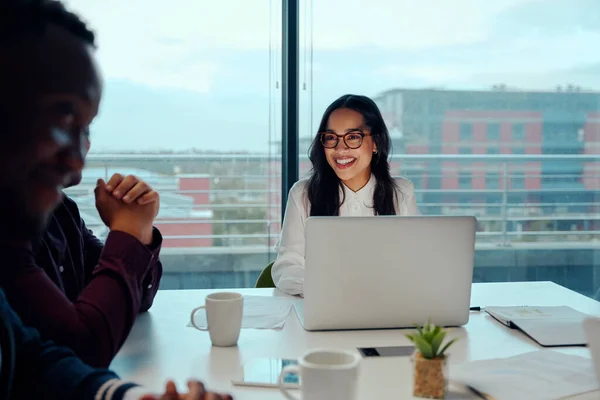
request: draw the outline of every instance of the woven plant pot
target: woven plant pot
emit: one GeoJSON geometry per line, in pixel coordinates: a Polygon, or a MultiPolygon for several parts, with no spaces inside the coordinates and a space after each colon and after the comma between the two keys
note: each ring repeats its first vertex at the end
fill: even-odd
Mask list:
{"type": "Polygon", "coordinates": [[[447,388],[447,362],[446,357],[431,359],[425,359],[420,352],[416,352],[413,356],[413,396],[422,398],[443,399],[445,396],[447,388]]]}

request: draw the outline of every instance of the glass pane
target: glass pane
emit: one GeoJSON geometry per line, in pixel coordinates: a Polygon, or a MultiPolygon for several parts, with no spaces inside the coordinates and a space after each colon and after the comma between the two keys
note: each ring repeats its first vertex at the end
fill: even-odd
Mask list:
{"type": "Polygon", "coordinates": [[[301,168],[308,173],[309,164],[305,151],[328,104],[345,93],[367,94],[377,102],[391,131],[394,150],[392,169],[396,175],[408,177],[415,185],[422,214],[475,215],[479,219],[474,278],[475,282],[550,280],[584,294],[600,298],[600,205],[600,53],[588,51],[600,40],[597,17],[600,13],[600,3],[587,0],[544,2],[529,0],[506,0],[487,2],[468,0],[441,1],[375,0],[369,4],[356,0],[346,1],[342,7],[334,0],[305,1],[301,13],[301,80],[307,89],[301,92],[301,168]]]}
{"type": "Polygon", "coordinates": [[[281,3],[274,1],[199,2],[192,0],[159,1],[155,0],[105,0],[101,1],[67,0],[67,5],[84,17],[96,32],[98,39],[98,59],[105,77],[105,90],[101,112],[91,129],[92,144],[82,184],[67,191],[78,203],[85,221],[99,237],[105,238],[108,233],[98,216],[91,191],[98,177],[106,179],[114,173],[135,174],[146,181],[161,194],[161,208],[155,225],[163,234],[161,257],[164,268],[161,289],[243,287],[253,287],[260,271],[275,258],[272,250],[280,232],[281,210],[280,178],[281,170],[281,91],[281,3]]]}

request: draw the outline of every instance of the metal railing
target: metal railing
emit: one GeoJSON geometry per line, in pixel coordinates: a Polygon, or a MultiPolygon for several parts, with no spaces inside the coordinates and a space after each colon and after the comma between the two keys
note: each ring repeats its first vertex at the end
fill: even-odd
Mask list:
{"type": "MultiPolygon", "coordinates": [[[[476,215],[481,223],[478,242],[509,246],[514,243],[552,242],[588,242],[595,247],[595,241],[600,238],[600,155],[554,155],[532,154],[520,155],[496,154],[469,155],[427,154],[423,155],[394,155],[391,159],[392,169],[415,181],[415,191],[422,214],[476,215]],[[456,178],[468,173],[473,183],[479,180],[478,187],[463,188],[456,187],[456,178]],[[497,173],[498,187],[485,188],[485,175],[472,175],[482,171],[497,173]],[[542,180],[546,177],[580,179],[580,183],[546,185],[542,180]],[[534,188],[511,188],[512,179],[536,183],[534,188]],[[440,178],[442,182],[439,188],[425,188],[420,186],[422,181],[440,178]],[[551,173],[543,173],[549,164],[554,166],[551,173]],[[515,202],[515,195],[524,201],[515,202]],[[566,174],[559,173],[562,165],[566,174]],[[543,221],[551,228],[541,226],[543,221]],[[556,201],[547,201],[556,196],[556,201]]],[[[271,247],[279,234],[281,207],[279,200],[280,156],[256,154],[89,154],[87,164],[95,170],[102,167],[105,172],[104,180],[112,170],[127,173],[128,168],[142,169],[153,172],[146,177],[152,186],[154,177],[162,193],[171,193],[184,196],[197,195],[209,195],[209,203],[192,205],[190,210],[210,210],[214,215],[210,218],[160,218],[156,223],[162,225],[206,224],[211,226],[211,234],[168,234],[163,237],[171,241],[198,239],[212,240],[212,247],[242,246],[246,245],[271,247]],[[177,178],[183,176],[174,173],[175,167],[211,180],[210,189],[178,189],[177,178]],[[234,215],[241,210],[260,212],[262,217],[239,218],[234,215]],[[229,182],[236,182],[237,186],[231,186],[229,182]]],[[[73,196],[89,193],[97,177],[86,177],[82,185],[72,190],[73,196]]],[[[164,211],[190,209],[190,204],[170,204],[163,202],[164,211]]],[[[96,211],[92,205],[81,205],[82,212],[93,215],[96,211]]],[[[308,159],[301,155],[302,175],[308,172],[308,159]]]]}

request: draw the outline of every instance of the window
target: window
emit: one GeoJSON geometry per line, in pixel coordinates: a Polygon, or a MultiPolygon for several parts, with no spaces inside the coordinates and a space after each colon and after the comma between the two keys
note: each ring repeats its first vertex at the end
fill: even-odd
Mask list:
{"type": "MultiPolygon", "coordinates": [[[[593,297],[598,291],[593,281],[569,275],[573,270],[592,271],[600,267],[594,248],[600,219],[589,205],[600,203],[600,173],[592,167],[566,171],[572,180],[542,181],[548,163],[561,167],[546,149],[575,163],[581,156],[574,151],[593,146],[571,133],[589,125],[600,110],[600,86],[589,80],[590,92],[557,93],[553,71],[562,71],[565,80],[578,80],[575,67],[600,63],[600,55],[581,51],[580,39],[597,34],[587,16],[600,14],[599,5],[590,1],[544,2],[544,15],[526,2],[436,2],[436,11],[409,1],[373,0],[366,9],[351,1],[342,8],[333,0],[300,2],[297,65],[299,69],[299,128],[298,147],[300,177],[309,173],[311,165],[306,154],[328,104],[344,93],[366,94],[380,105],[397,146],[391,157],[391,171],[409,171],[419,184],[420,210],[424,215],[452,211],[459,199],[461,210],[485,216],[491,231],[477,237],[478,243],[517,244],[501,255],[477,246],[475,276],[484,281],[496,280],[495,269],[510,267],[510,280],[539,279],[539,268],[554,268],[574,290],[593,297]],[[503,171],[516,168],[510,157],[485,157],[496,153],[495,146],[487,146],[487,154],[471,154],[475,141],[496,142],[502,140],[512,154],[524,154],[518,171],[528,178],[513,177],[505,192],[497,182],[503,171]],[[589,220],[578,232],[566,231],[555,221],[575,219],[589,220]],[[376,21],[377,29],[349,29],[348,21],[376,21]],[[456,67],[456,48],[461,48],[461,65],[469,65],[468,71],[456,67]],[[459,146],[461,156],[443,153],[443,148],[459,146]],[[523,232],[517,232],[511,217],[518,214],[523,232]],[[541,154],[525,154],[525,148],[540,149],[541,154]],[[563,214],[572,209],[586,210],[572,216],[563,214]],[[456,168],[480,173],[460,172],[457,189],[456,168]],[[551,243],[542,253],[537,242],[551,243]],[[500,138],[504,125],[511,135],[500,138]],[[483,177],[484,170],[501,173],[483,177]],[[565,70],[564,59],[575,68],[565,70]]],[[[162,208],[157,224],[165,237],[161,257],[166,268],[161,289],[253,286],[261,269],[276,257],[272,250],[281,230],[282,165],[287,162],[281,139],[282,104],[296,104],[282,97],[282,10],[280,1],[219,3],[184,0],[176,2],[106,0],[101,8],[92,0],[67,0],[67,4],[88,20],[99,37],[99,61],[106,77],[106,91],[100,116],[92,128],[92,147],[83,184],[68,191],[77,201],[86,220],[101,237],[107,235],[88,192],[97,178],[118,171],[140,175],[162,193],[162,208]],[[130,18],[143,10],[145,18],[130,18]]],[[[600,163],[600,155],[590,154],[585,163],[600,163]]]]}
{"type": "Polygon", "coordinates": [[[498,142],[500,139],[500,125],[497,123],[489,123],[487,127],[487,140],[489,141],[498,142]]]}
{"type": "Polygon", "coordinates": [[[514,173],[510,175],[510,188],[513,189],[524,189],[525,187],[525,178],[523,173],[514,173]]]}
{"type": "Polygon", "coordinates": [[[434,122],[426,125],[426,129],[430,129],[427,133],[427,137],[429,137],[431,141],[432,140],[440,140],[442,136],[442,125],[438,122],[434,122]]]}
{"type": "Polygon", "coordinates": [[[581,154],[582,150],[584,150],[580,147],[562,146],[558,147],[547,147],[543,149],[544,154],[581,154]]]}
{"type": "Polygon", "coordinates": [[[277,2],[249,3],[243,0],[234,0],[226,5],[185,0],[167,4],[158,0],[136,1],[108,0],[105,9],[92,0],[67,0],[67,5],[88,21],[98,38],[98,58],[105,76],[105,89],[101,113],[91,128],[92,146],[82,184],[68,191],[77,202],[88,226],[102,238],[108,233],[98,216],[90,190],[98,177],[106,178],[116,172],[139,175],[161,193],[161,209],[155,224],[163,235],[161,258],[165,270],[160,289],[207,288],[253,286],[261,268],[274,259],[273,246],[279,235],[281,219],[281,92],[278,86],[281,68],[273,60],[282,58],[275,50],[269,51],[270,43],[278,43],[281,36],[280,20],[277,2]],[[143,11],[144,18],[134,17],[143,11]]]}
{"type": "Polygon", "coordinates": [[[516,123],[512,125],[512,141],[515,142],[522,142],[526,140],[525,129],[525,125],[522,123],[516,123]]]}
{"type": "Polygon", "coordinates": [[[460,130],[459,137],[461,142],[464,141],[471,141],[473,140],[472,133],[473,128],[471,124],[467,123],[461,123],[460,126],[460,130]]]}
{"type": "Polygon", "coordinates": [[[547,141],[556,144],[571,144],[575,143],[579,141],[579,136],[578,132],[581,127],[577,124],[567,123],[561,122],[563,123],[550,123],[546,124],[545,128],[548,135],[547,141]]]}
{"type": "MultiPolygon", "coordinates": [[[[588,55],[580,50],[580,35],[595,35],[594,26],[586,24],[588,16],[600,14],[600,5],[579,0],[567,3],[544,1],[544,14],[524,2],[505,4],[466,1],[436,2],[435,14],[424,5],[415,5],[407,0],[374,0],[367,9],[348,6],[337,18],[329,17],[339,10],[334,0],[325,0],[302,5],[301,16],[313,15],[304,26],[301,19],[301,38],[307,37],[312,57],[301,54],[301,81],[306,76],[314,89],[301,92],[304,132],[314,132],[324,109],[342,93],[359,93],[371,96],[382,105],[389,96],[401,100],[394,105],[404,121],[442,122],[442,135],[438,137],[405,137],[405,149],[419,149],[408,158],[395,151],[392,159],[405,170],[411,165],[423,168],[422,213],[455,212],[460,193],[460,210],[484,216],[490,231],[477,236],[478,243],[517,244],[501,255],[478,247],[476,253],[475,276],[484,281],[497,280],[496,268],[511,269],[510,280],[538,279],[538,269],[553,265],[557,276],[565,276],[575,269],[591,271],[600,267],[600,258],[594,256],[594,241],[600,238],[588,222],[587,231],[563,232],[560,224],[539,224],[535,222],[560,220],[567,217],[555,211],[560,204],[594,204],[599,201],[600,172],[582,169],[577,173],[588,181],[587,185],[559,182],[547,190],[541,186],[542,165],[554,162],[544,149],[551,136],[550,124],[565,124],[575,127],[588,126],[593,115],[600,112],[600,86],[589,81],[590,93],[557,93],[551,71],[564,71],[565,79],[578,80],[574,70],[565,70],[562,60],[569,59],[572,65],[589,65],[588,55]],[[378,30],[348,29],[348,20],[377,20],[378,30]],[[470,66],[468,72],[458,68],[453,49],[461,48],[461,64],[470,66]],[[572,240],[586,243],[583,250],[573,250],[572,240]],[[425,104],[423,111],[413,111],[408,104],[425,104]],[[457,154],[444,154],[442,149],[457,146],[457,154]],[[504,194],[503,171],[511,171],[504,194]],[[550,243],[545,251],[536,250],[537,242],[550,243]],[[471,151],[485,145],[486,153],[470,155],[471,151]],[[508,154],[487,158],[506,146],[508,154]],[[518,216],[522,232],[517,231],[513,215],[518,216]],[[462,169],[456,184],[456,168],[462,169]],[[553,18],[552,15],[568,15],[568,18],[553,18]],[[523,43],[524,49],[515,47],[513,43],[523,43]],[[569,202],[563,197],[566,190],[570,195],[569,202]],[[520,156],[518,161],[511,160],[512,154],[520,156]],[[368,56],[362,56],[364,49],[370,49],[368,56]],[[402,25],[396,20],[402,14],[402,25]],[[382,14],[371,10],[386,10],[382,14]],[[413,158],[422,153],[423,159],[413,158]]],[[[573,289],[591,296],[600,288],[573,275],[573,289]]],[[[561,156],[578,157],[567,148],[563,143],[558,150],[561,156]]],[[[599,218],[590,211],[583,218],[599,218]]],[[[600,64],[600,55],[594,55],[592,61],[600,64]]]]}
{"type": "Polygon", "coordinates": [[[552,186],[556,185],[567,186],[580,182],[580,178],[578,176],[566,175],[552,175],[548,176],[542,176],[542,185],[552,186]]]}
{"type": "Polygon", "coordinates": [[[500,177],[498,173],[487,173],[486,176],[486,188],[489,189],[498,189],[500,184],[500,177]]]}
{"type": "Polygon", "coordinates": [[[472,187],[472,178],[471,173],[463,172],[461,172],[459,176],[459,189],[471,189],[472,187]]]}

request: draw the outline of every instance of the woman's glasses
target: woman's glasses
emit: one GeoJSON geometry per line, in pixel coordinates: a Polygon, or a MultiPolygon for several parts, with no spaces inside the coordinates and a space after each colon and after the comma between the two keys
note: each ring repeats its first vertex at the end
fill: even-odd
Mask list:
{"type": "Polygon", "coordinates": [[[332,133],[326,132],[320,134],[320,140],[323,146],[324,147],[330,149],[336,148],[341,138],[347,147],[351,149],[357,149],[361,147],[363,140],[365,136],[370,136],[370,134],[366,134],[362,132],[350,132],[343,135],[339,135],[332,133]]]}

